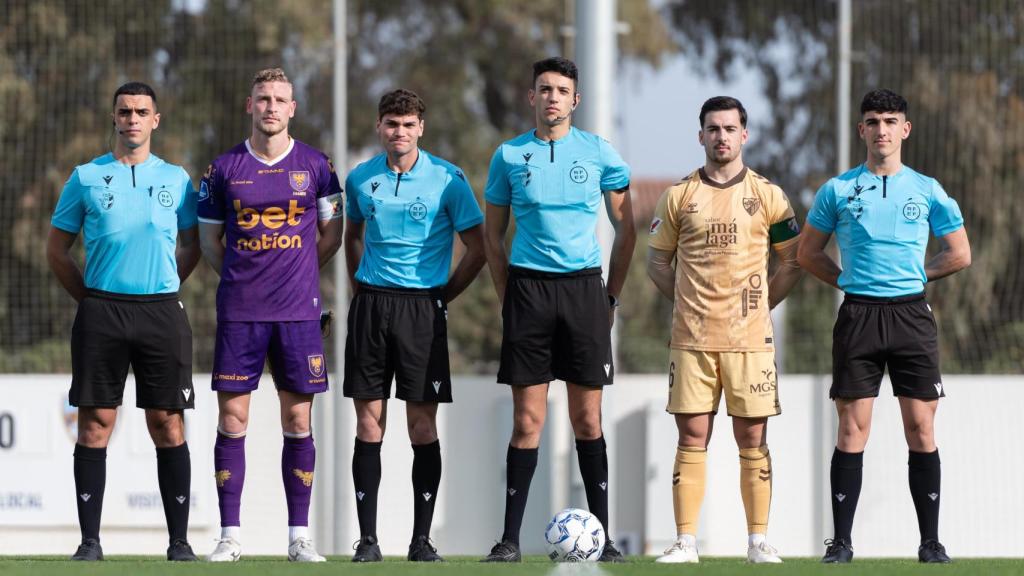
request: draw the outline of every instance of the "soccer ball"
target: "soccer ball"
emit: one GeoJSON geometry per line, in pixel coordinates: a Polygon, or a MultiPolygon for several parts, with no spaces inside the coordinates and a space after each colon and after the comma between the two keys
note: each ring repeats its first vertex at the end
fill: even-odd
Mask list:
{"type": "Polygon", "coordinates": [[[557,513],[546,527],[545,534],[546,548],[550,559],[556,562],[595,562],[602,554],[606,539],[604,529],[599,520],[587,510],[568,508],[557,513]]]}

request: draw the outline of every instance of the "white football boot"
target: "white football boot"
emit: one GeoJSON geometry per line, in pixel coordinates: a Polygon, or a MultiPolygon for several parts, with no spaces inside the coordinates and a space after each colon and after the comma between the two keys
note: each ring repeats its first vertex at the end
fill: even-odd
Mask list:
{"type": "Polygon", "coordinates": [[[325,562],[326,558],[318,554],[315,549],[311,540],[303,537],[299,537],[292,541],[288,548],[288,560],[296,562],[325,562]]]}
{"type": "Polygon", "coordinates": [[[229,537],[217,539],[217,544],[214,550],[208,557],[208,562],[233,562],[238,561],[241,555],[241,544],[236,539],[229,537]]]}
{"type": "Polygon", "coordinates": [[[656,563],[699,563],[699,558],[696,543],[689,538],[681,537],[671,546],[665,550],[664,555],[656,559],[656,563]]]}
{"type": "Polygon", "coordinates": [[[763,540],[757,544],[752,544],[748,546],[747,555],[747,559],[749,563],[783,563],[782,559],[778,555],[778,551],[763,540]]]}

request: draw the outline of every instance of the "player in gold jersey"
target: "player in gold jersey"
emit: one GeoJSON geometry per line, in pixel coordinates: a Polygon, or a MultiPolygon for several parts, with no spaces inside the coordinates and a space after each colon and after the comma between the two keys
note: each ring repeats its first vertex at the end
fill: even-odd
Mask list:
{"type": "Polygon", "coordinates": [[[748,139],[746,111],[738,100],[728,97],[710,98],[701,108],[699,141],[706,151],[706,164],[663,193],[649,229],[648,273],[660,292],[674,302],[670,356],[668,412],[674,414],[679,434],[673,474],[673,501],[678,539],[657,562],[697,562],[696,535],[706,476],[706,451],[720,398],[724,391],[740,458],[740,485],[748,526],[748,562],[782,562],[765,540],[771,496],[772,466],[766,442],[767,418],[782,413],[778,400],[772,325],[769,310],[783,299],[801,276],[796,259],[798,224],[784,191],[742,164],[742,148],[748,139]],[[769,247],[781,258],[774,274],[768,276],[769,247]]]}

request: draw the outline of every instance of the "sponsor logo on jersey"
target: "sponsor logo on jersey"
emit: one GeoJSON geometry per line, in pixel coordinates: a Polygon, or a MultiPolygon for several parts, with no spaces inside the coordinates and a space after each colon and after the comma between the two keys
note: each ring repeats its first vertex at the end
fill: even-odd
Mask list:
{"type": "Polygon", "coordinates": [[[373,181],[375,182],[371,182],[371,194],[376,192],[376,191],[379,187],[381,185],[379,182],[373,181]]]}
{"type": "Polygon", "coordinates": [[[107,176],[103,176],[102,178],[104,181],[106,185],[109,185],[113,178],[113,176],[109,175],[107,176]]]}
{"type": "Polygon", "coordinates": [[[752,216],[757,212],[760,207],[760,198],[742,198],[742,205],[746,212],[751,216],[752,216]]]}
{"type": "Polygon", "coordinates": [[[726,248],[737,243],[738,239],[738,227],[735,220],[729,221],[723,221],[717,218],[711,218],[706,221],[706,245],[718,248],[726,248]]]}
{"type": "Polygon", "coordinates": [[[233,476],[230,470],[225,469],[223,470],[219,470],[215,472],[215,480],[218,487],[224,487],[225,483],[233,476]]]}
{"type": "Polygon", "coordinates": [[[323,376],[325,368],[323,354],[317,354],[308,356],[308,365],[311,375],[318,378],[323,376]]]}
{"type": "Polygon", "coordinates": [[[296,468],[292,470],[294,476],[301,480],[302,484],[306,487],[311,487],[313,482],[314,472],[312,471],[304,471],[300,469],[296,468]]]}
{"type": "Polygon", "coordinates": [[[310,187],[310,176],[308,171],[291,171],[288,173],[289,177],[289,181],[292,189],[298,192],[304,192],[310,187]]]}
{"type": "Polygon", "coordinates": [[[686,204],[685,212],[690,214],[694,214],[698,212],[698,204],[695,202],[690,202],[686,204]]]}
{"type": "MultiPolygon", "coordinates": [[[[270,206],[261,211],[256,209],[247,207],[243,208],[239,199],[235,199],[232,204],[236,212],[236,221],[239,227],[244,230],[251,230],[260,224],[271,230],[277,230],[286,225],[291,227],[298,226],[306,209],[299,206],[297,200],[289,200],[287,212],[283,208],[276,206],[270,206]]],[[[270,235],[264,233],[260,237],[242,238],[237,239],[236,248],[241,251],[257,251],[273,249],[302,249],[302,237],[297,234],[292,235],[275,233],[270,235]]]]}
{"type": "Polygon", "coordinates": [[[763,282],[760,274],[753,274],[748,279],[748,286],[743,289],[741,293],[741,313],[743,317],[747,316],[749,311],[758,309],[760,301],[763,296],[763,282]]]}

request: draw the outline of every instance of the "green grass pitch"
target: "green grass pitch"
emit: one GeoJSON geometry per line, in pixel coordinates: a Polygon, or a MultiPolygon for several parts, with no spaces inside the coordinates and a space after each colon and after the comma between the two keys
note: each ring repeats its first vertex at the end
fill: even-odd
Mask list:
{"type": "Polygon", "coordinates": [[[627,563],[614,565],[580,564],[555,565],[542,556],[529,556],[522,564],[500,565],[479,563],[479,557],[452,557],[444,564],[416,564],[389,557],[384,563],[359,565],[352,564],[347,557],[330,557],[326,564],[294,564],[277,557],[255,557],[231,564],[171,564],[158,557],[112,556],[102,563],[71,563],[65,557],[45,556],[0,556],[0,576],[38,575],[101,576],[113,575],[138,576],[174,574],[255,576],[286,574],[305,575],[385,575],[406,574],[416,576],[485,574],[551,576],[672,575],[691,574],[705,576],[744,574],[783,574],[787,575],[836,574],[869,574],[876,576],[921,574],[938,575],[1024,575],[1024,559],[960,559],[949,565],[922,565],[911,559],[856,559],[851,565],[827,566],[820,564],[816,558],[789,558],[781,565],[748,565],[740,558],[703,558],[699,565],[655,565],[653,557],[631,557],[627,563]]]}

